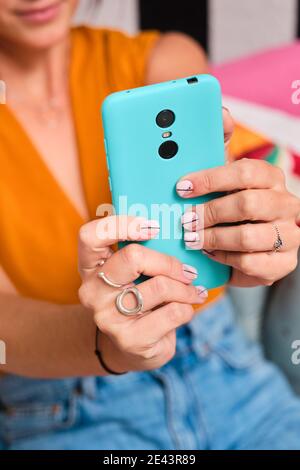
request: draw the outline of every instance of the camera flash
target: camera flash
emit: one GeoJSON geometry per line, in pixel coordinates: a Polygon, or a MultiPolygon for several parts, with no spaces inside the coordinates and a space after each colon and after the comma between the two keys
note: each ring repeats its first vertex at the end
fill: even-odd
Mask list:
{"type": "Polygon", "coordinates": [[[162,135],[163,138],[168,138],[172,136],[172,132],[168,131],[169,132],[164,132],[162,135]]]}

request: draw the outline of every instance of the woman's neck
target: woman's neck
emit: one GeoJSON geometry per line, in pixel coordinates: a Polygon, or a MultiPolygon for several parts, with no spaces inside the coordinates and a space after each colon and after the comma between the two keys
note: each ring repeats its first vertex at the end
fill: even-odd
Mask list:
{"type": "Polygon", "coordinates": [[[43,102],[65,94],[68,84],[68,71],[70,55],[70,38],[68,37],[59,43],[54,45],[50,48],[42,51],[26,52],[20,48],[12,47],[10,44],[0,43],[0,79],[6,83],[7,97],[8,102],[15,97],[23,97],[25,101],[30,100],[43,102]]]}

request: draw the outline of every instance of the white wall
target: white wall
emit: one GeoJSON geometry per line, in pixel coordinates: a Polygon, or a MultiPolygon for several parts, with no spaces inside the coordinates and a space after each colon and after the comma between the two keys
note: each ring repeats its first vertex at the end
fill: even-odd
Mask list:
{"type": "Polygon", "coordinates": [[[215,62],[230,60],[261,49],[280,45],[290,41],[295,37],[296,29],[296,18],[297,4],[296,0],[210,0],[210,43],[212,60],[215,62]]]}
{"type": "Polygon", "coordinates": [[[93,25],[109,26],[118,29],[134,34],[138,29],[138,25],[139,21],[138,17],[137,0],[81,0],[77,14],[75,18],[75,23],[86,23],[93,25]]]}

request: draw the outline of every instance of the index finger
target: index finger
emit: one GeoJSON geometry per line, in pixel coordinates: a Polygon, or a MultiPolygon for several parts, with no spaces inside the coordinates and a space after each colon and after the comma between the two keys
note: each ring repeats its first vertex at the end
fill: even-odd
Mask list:
{"type": "Polygon", "coordinates": [[[107,260],[103,266],[102,271],[109,279],[118,284],[126,285],[136,280],[142,275],[152,277],[162,275],[184,283],[189,284],[198,277],[198,272],[196,268],[185,264],[176,258],[153,250],[140,244],[133,243],[126,246],[115,253],[107,260]]]}
{"type": "Polygon", "coordinates": [[[252,160],[247,158],[226,164],[227,165],[192,173],[185,176],[179,180],[176,186],[177,193],[182,197],[189,198],[200,196],[216,192],[223,192],[250,189],[278,189],[282,187],[284,183],[283,176],[281,170],[264,161],[252,160]]]}
{"type": "Polygon", "coordinates": [[[108,252],[109,247],[120,241],[144,241],[154,237],[159,233],[159,223],[154,220],[149,220],[139,217],[120,215],[121,216],[110,216],[92,221],[82,226],[79,232],[79,269],[94,269],[102,258],[106,258],[105,254],[108,252]]]}

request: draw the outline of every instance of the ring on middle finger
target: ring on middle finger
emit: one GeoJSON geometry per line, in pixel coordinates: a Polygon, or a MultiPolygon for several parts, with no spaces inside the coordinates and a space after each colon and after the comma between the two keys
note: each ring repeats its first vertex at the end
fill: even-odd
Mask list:
{"type": "Polygon", "coordinates": [[[124,289],[118,295],[116,299],[116,307],[119,312],[120,313],[126,316],[137,316],[142,314],[143,312],[143,298],[141,293],[136,287],[132,286],[124,289]],[[128,308],[123,305],[123,301],[124,297],[129,294],[133,294],[135,298],[136,302],[136,306],[132,308],[128,308]]]}
{"type": "MultiPolygon", "coordinates": [[[[135,316],[139,315],[143,313],[142,311],[144,303],[143,302],[143,298],[141,293],[136,287],[132,286],[123,289],[117,296],[115,301],[118,312],[126,316],[135,316]],[[136,305],[132,308],[128,308],[123,305],[123,300],[126,295],[130,293],[134,295],[136,301],[136,305]]],[[[101,279],[108,285],[112,287],[120,289],[126,285],[124,284],[120,284],[115,282],[108,278],[106,274],[102,271],[96,274],[101,279]]]]}

